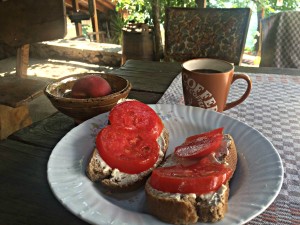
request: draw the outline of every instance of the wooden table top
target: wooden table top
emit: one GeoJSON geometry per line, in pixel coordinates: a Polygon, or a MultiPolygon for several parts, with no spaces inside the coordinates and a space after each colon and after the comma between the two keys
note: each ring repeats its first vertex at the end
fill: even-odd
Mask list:
{"type": "MultiPolygon", "coordinates": [[[[11,224],[41,224],[45,225],[50,224],[63,224],[81,225],[88,224],[70,212],[56,199],[49,186],[47,179],[47,163],[52,150],[62,137],[75,126],[72,119],[60,113],[57,113],[45,119],[21,130],[13,134],[6,139],[0,142],[0,157],[1,161],[0,166],[0,223],[8,225],[11,224]]],[[[119,69],[113,72],[131,81],[134,86],[128,98],[133,98],[148,103],[156,103],[160,98],[180,71],[182,67],[177,63],[169,63],[147,62],[134,60],[130,60],[119,69]]],[[[262,73],[300,75],[299,70],[288,69],[284,70],[265,68],[248,68],[236,67],[237,71],[249,71],[258,73],[264,71],[262,73]]]]}

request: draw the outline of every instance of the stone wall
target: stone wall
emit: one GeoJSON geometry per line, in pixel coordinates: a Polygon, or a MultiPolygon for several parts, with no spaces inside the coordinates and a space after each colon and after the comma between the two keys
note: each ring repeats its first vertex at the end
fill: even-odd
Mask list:
{"type": "Polygon", "coordinates": [[[96,64],[103,66],[108,66],[119,67],[121,64],[121,59],[122,55],[121,50],[121,46],[113,44],[99,43],[84,41],[62,40],[58,40],[56,41],[36,43],[30,46],[30,57],[39,58],[45,58],[58,59],[79,61],[96,64]]]}
{"type": "Polygon", "coordinates": [[[1,42],[0,43],[0,60],[3,59],[16,55],[17,49],[9,46],[1,42]]]}

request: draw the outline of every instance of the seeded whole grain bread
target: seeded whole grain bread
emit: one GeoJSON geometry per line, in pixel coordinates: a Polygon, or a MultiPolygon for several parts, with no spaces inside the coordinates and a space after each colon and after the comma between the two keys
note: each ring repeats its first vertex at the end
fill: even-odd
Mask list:
{"type": "MultiPolygon", "coordinates": [[[[217,222],[223,218],[228,209],[229,185],[229,181],[218,190],[217,192],[213,193],[209,196],[204,197],[200,195],[190,194],[173,194],[162,192],[151,187],[148,180],[145,185],[146,201],[148,213],[156,217],[165,222],[175,224],[192,224],[198,222],[217,222]]],[[[237,153],[235,144],[233,139],[230,135],[226,135],[226,138],[230,141],[228,146],[229,154],[221,156],[221,160],[227,163],[230,168],[235,172],[237,161],[237,153]]]]}
{"type": "Polygon", "coordinates": [[[158,142],[160,146],[161,156],[157,161],[155,166],[147,171],[140,174],[134,175],[121,173],[124,174],[120,176],[114,174],[118,174],[118,170],[113,170],[107,167],[107,165],[103,164],[103,161],[100,156],[97,149],[95,148],[92,153],[91,157],[87,165],[86,169],[86,173],[90,180],[94,182],[98,182],[111,191],[121,192],[125,192],[134,190],[138,188],[143,185],[151,173],[153,169],[159,165],[164,159],[165,154],[168,148],[169,142],[169,136],[168,132],[166,128],[164,128],[159,138],[158,137],[158,142]]]}

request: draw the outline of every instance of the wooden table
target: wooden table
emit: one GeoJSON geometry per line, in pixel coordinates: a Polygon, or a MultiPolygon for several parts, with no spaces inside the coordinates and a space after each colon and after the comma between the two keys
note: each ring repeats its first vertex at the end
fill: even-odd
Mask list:
{"type": "MultiPolygon", "coordinates": [[[[70,130],[75,126],[72,119],[60,113],[57,113],[52,116],[23,129],[13,134],[6,139],[0,142],[0,203],[0,224],[26,224],[30,225],[39,224],[47,225],[48,224],[64,224],[81,225],[88,224],[68,211],[55,197],[50,189],[47,179],[47,162],[52,150],[59,140],[70,130]]],[[[133,85],[133,89],[129,97],[148,103],[156,103],[167,89],[173,80],[181,70],[180,64],[176,63],[168,63],[146,62],[130,60],[123,67],[113,72],[124,77],[131,81],[133,85]]],[[[266,68],[246,68],[238,67],[237,70],[247,72],[281,74],[300,75],[300,70],[282,70],[266,68]]],[[[296,208],[298,215],[299,220],[299,208],[296,208]]]]}

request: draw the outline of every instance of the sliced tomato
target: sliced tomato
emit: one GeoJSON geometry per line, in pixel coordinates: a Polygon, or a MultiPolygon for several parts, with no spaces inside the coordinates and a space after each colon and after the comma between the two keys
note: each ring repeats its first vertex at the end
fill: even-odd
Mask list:
{"type": "Polygon", "coordinates": [[[146,133],[129,130],[122,127],[109,125],[101,130],[97,136],[96,141],[96,145],[100,155],[103,160],[113,169],[117,168],[122,172],[130,174],[136,174],[147,170],[153,166],[157,160],[159,155],[159,146],[156,140],[151,136],[146,133]]]}
{"type": "Polygon", "coordinates": [[[204,137],[200,138],[196,141],[195,141],[188,143],[183,144],[175,148],[174,154],[178,157],[187,158],[200,158],[210,154],[211,153],[217,150],[221,145],[223,137],[223,135],[216,135],[216,136],[209,138],[204,137]]]}
{"type": "Polygon", "coordinates": [[[133,130],[136,129],[140,132],[146,131],[151,134],[156,138],[160,136],[163,128],[163,124],[161,120],[154,110],[150,107],[142,102],[136,101],[126,101],[116,105],[111,111],[109,115],[109,120],[111,124],[126,127],[124,128],[133,130]]]}
{"type": "Polygon", "coordinates": [[[217,150],[221,145],[223,139],[223,135],[222,132],[223,128],[220,128],[220,129],[197,135],[187,138],[185,142],[181,145],[176,147],[174,153],[177,157],[188,158],[200,158],[205,156],[217,150]]]}
{"type": "Polygon", "coordinates": [[[187,139],[186,137],[185,143],[186,143],[190,142],[195,141],[200,138],[205,137],[212,137],[219,134],[223,134],[223,132],[224,128],[222,127],[215,129],[208,132],[203,133],[188,137],[187,139]]]}
{"type": "Polygon", "coordinates": [[[179,165],[168,167],[163,167],[155,169],[152,173],[150,180],[150,185],[154,188],[161,191],[165,192],[174,193],[179,193],[188,194],[186,193],[205,194],[214,191],[218,190],[231,176],[233,172],[227,167],[223,164],[216,163],[212,163],[207,157],[205,160],[196,164],[186,167],[179,165]]]}

